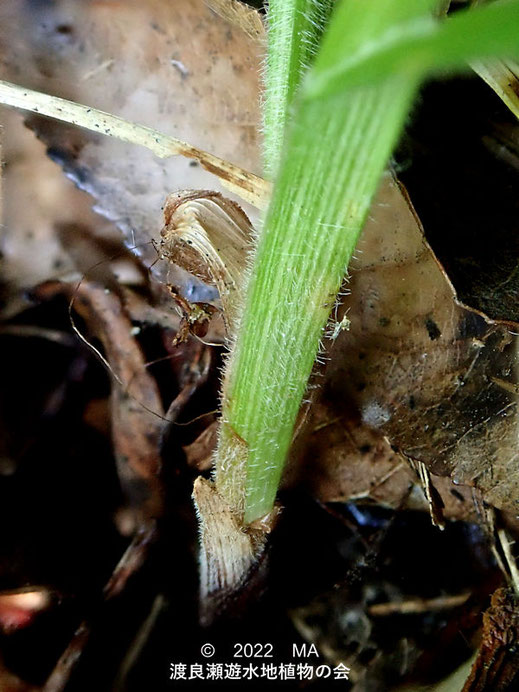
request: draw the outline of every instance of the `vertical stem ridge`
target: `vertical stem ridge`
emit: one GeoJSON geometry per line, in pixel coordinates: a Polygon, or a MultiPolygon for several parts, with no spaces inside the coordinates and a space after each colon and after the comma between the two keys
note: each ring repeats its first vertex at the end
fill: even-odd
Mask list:
{"type": "Polygon", "coordinates": [[[333,5],[333,0],[270,0],[268,11],[268,51],[265,68],[264,125],[264,154],[265,170],[268,177],[273,177],[278,167],[293,99],[303,76],[315,56],[320,39],[333,5]]]}
{"type": "MultiPolygon", "coordinates": [[[[246,472],[239,475],[236,484],[227,485],[228,501],[243,510],[245,522],[250,522],[270,511],[290,444],[297,414],[325,327],[383,168],[394,144],[414,90],[414,84],[401,78],[393,77],[382,85],[351,91],[323,107],[319,102],[302,102],[297,124],[289,136],[290,157],[284,159],[258,247],[248,288],[245,310],[226,379],[223,406],[223,429],[232,430],[245,444],[246,472]],[[314,130],[316,121],[320,123],[319,131],[314,130]]],[[[216,470],[216,481],[218,486],[225,449],[220,447],[216,470]]]]}

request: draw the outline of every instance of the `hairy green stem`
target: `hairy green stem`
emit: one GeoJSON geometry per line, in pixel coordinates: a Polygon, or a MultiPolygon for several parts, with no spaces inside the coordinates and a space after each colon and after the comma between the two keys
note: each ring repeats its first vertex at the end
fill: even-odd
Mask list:
{"type": "MultiPolygon", "coordinates": [[[[253,522],[271,511],[298,413],[326,324],[382,172],[404,122],[418,84],[428,70],[443,64],[459,63],[466,54],[477,55],[480,43],[483,53],[501,52],[500,36],[505,37],[506,48],[519,48],[519,33],[505,24],[516,16],[519,2],[494,3],[504,10],[469,19],[466,15],[442,23],[435,19],[436,0],[345,0],[339,3],[308,79],[296,98],[294,121],[290,126],[271,201],[253,261],[237,336],[227,365],[222,398],[222,422],[214,475],[218,491],[245,523],[253,522]],[[468,26],[478,30],[469,37],[464,34],[468,26]],[[426,49],[419,43],[424,37],[426,49]]],[[[271,150],[272,161],[280,155],[281,144],[271,150]]],[[[286,124],[286,113],[277,120],[286,124]]],[[[286,98],[283,107],[290,107],[286,98]]]]}
{"type": "Polygon", "coordinates": [[[216,472],[217,483],[231,505],[242,511],[246,524],[269,512],[273,504],[284,461],[291,442],[294,424],[330,311],[333,306],[379,179],[409,106],[415,87],[411,80],[392,77],[383,86],[371,87],[347,94],[324,107],[319,101],[304,104],[289,138],[288,155],[284,160],[256,255],[238,338],[230,363],[224,394],[222,435],[216,472]],[[228,474],[229,465],[234,466],[234,474],[228,474]],[[238,440],[240,453],[235,455],[238,440]]]}
{"type": "MultiPolygon", "coordinates": [[[[405,75],[388,76],[385,82],[355,90],[344,89],[338,97],[324,101],[305,98],[304,88],[294,120],[290,127],[265,225],[259,237],[236,341],[227,366],[222,399],[222,422],[215,466],[215,480],[219,492],[245,523],[253,522],[271,510],[293,433],[294,425],[327,321],[383,169],[405,117],[418,80],[405,75]]],[[[366,0],[362,6],[353,0],[344,0],[345,14],[337,13],[315,64],[328,67],[329,45],[336,58],[359,51],[390,28],[416,17],[427,17],[432,0],[366,0]]],[[[281,144],[275,154],[280,157],[281,144]]]]}
{"type": "Polygon", "coordinates": [[[264,121],[264,162],[266,174],[269,178],[273,177],[279,165],[286,128],[294,96],[304,74],[314,59],[324,29],[333,5],[333,0],[270,0],[268,12],[268,49],[265,70],[265,87],[263,117],[264,121]]]}

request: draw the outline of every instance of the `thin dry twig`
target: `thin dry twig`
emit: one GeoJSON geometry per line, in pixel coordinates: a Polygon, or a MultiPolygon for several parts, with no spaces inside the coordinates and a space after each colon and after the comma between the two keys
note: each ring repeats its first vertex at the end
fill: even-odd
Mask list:
{"type": "MultiPolygon", "coordinates": [[[[124,589],[129,579],[141,568],[145,561],[151,544],[155,537],[156,528],[155,523],[151,523],[141,528],[135,536],[118,563],[103,590],[103,604],[118,596],[124,589]]],[[[63,692],[89,640],[92,628],[90,619],[84,621],[80,624],[67,648],[61,656],[41,692],[63,692]]]]}
{"type": "Polygon", "coordinates": [[[97,109],[29,89],[0,80],[0,104],[17,108],[43,115],[128,142],[146,147],[159,157],[164,158],[179,155],[198,161],[203,168],[218,177],[223,185],[246,201],[258,208],[265,208],[269,201],[271,186],[267,181],[229,162],[169,135],[164,134],[148,127],[134,123],[97,109]]]}
{"type": "Polygon", "coordinates": [[[464,604],[470,596],[470,592],[466,592],[460,594],[449,596],[443,596],[429,599],[417,598],[408,599],[398,602],[379,603],[371,605],[368,609],[368,613],[373,616],[389,616],[395,614],[416,614],[442,610],[446,610],[454,608],[464,604]]]}

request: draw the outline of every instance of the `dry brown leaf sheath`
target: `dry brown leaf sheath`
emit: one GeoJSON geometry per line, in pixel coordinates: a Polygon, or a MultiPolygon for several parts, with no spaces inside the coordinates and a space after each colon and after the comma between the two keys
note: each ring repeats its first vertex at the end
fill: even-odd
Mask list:
{"type": "Polygon", "coordinates": [[[169,196],[164,207],[165,225],[162,231],[161,251],[164,257],[192,273],[206,283],[216,286],[221,298],[228,336],[232,334],[238,315],[242,292],[242,286],[248,254],[252,245],[253,230],[250,221],[239,205],[216,192],[204,191],[180,191],[169,196]]]}

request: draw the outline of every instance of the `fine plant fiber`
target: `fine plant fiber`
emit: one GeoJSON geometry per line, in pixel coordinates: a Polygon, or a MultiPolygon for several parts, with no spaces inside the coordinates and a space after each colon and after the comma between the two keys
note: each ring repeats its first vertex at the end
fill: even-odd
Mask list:
{"type": "Polygon", "coordinates": [[[496,3],[488,14],[485,7],[439,22],[436,3],[426,0],[343,0],[334,11],[315,62],[294,99],[294,111],[287,134],[270,204],[253,259],[240,323],[225,375],[222,400],[222,428],[215,461],[215,479],[219,491],[247,525],[271,512],[296,420],[323,333],[384,168],[401,131],[420,82],[428,71],[447,65],[462,65],[466,57],[491,54],[515,53],[519,47],[519,2],[496,3]],[[424,50],[417,45],[423,37],[428,49],[424,50]]]}

